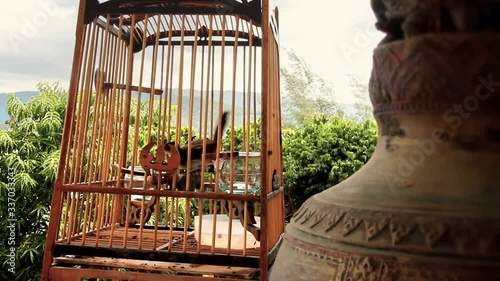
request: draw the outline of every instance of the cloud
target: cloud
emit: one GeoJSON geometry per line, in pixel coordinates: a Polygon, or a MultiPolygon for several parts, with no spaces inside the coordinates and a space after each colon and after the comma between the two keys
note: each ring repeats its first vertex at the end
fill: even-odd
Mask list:
{"type": "Polygon", "coordinates": [[[313,71],[317,73],[335,85],[336,95],[338,102],[354,102],[354,97],[351,91],[346,74],[353,73],[368,81],[372,66],[372,52],[383,36],[382,32],[374,31],[375,17],[367,0],[349,0],[345,5],[337,1],[321,1],[317,0],[305,1],[297,1],[277,0],[276,4],[280,12],[280,37],[283,47],[294,49],[297,55],[304,57],[313,71]],[[368,38],[366,44],[356,46],[357,53],[348,58],[342,50],[344,44],[353,44],[360,29],[368,38]]]}
{"type": "MultiPolygon", "coordinates": [[[[334,85],[337,93],[338,102],[352,102],[353,98],[345,74],[354,73],[367,79],[370,74],[372,62],[371,56],[373,49],[382,37],[382,33],[374,33],[365,46],[358,48],[358,52],[349,60],[341,49],[342,44],[351,44],[355,40],[356,30],[375,23],[375,18],[367,0],[352,0],[345,3],[336,1],[320,0],[303,1],[273,0],[271,10],[277,5],[280,12],[280,41],[284,47],[293,49],[309,63],[312,69],[334,85]]],[[[35,90],[38,81],[61,81],[63,86],[68,87],[72,63],[78,6],[79,0],[23,0],[21,1],[9,1],[3,4],[0,15],[6,24],[0,26],[0,33],[9,35],[20,35],[22,44],[16,50],[11,38],[0,41],[0,92],[7,92],[29,90],[35,90]]]]}
{"type": "Polygon", "coordinates": [[[0,42],[0,86],[0,92],[9,92],[27,90],[35,90],[37,82],[41,80],[52,81],[61,81],[68,80],[72,61],[72,56],[74,45],[74,36],[76,20],[76,14],[78,2],[74,0],[26,0],[22,1],[11,1],[4,3],[0,15],[7,24],[0,25],[0,32],[6,35],[4,40],[0,42]]]}
{"type": "Polygon", "coordinates": [[[62,57],[68,57],[67,51],[63,56],[60,54],[34,56],[23,54],[17,54],[9,55],[4,53],[0,53],[0,60],[2,63],[0,66],[0,72],[3,72],[13,74],[29,76],[43,76],[47,74],[53,77],[59,77],[61,78],[67,75],[68,71],[71,71],[70,66],[65,59],[59,59],[62,57]]]}

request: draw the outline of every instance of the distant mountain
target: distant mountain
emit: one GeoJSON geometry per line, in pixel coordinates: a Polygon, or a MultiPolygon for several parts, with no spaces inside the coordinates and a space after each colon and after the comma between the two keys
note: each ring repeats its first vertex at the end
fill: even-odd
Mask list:
{"type": "MultiPolygon", "coordinates": [[[[244,96],[242,92],[235,92],[234,99],[235,127],[238,127],[242,125],[243,119],[244,108],[248,108],[248,95],[244,96]]],[[[193,123],[195,124],[199,123],[201,112],[205,112],[205,108],[200,109],[200,103],[205,107],[206,105],[207,94],[196,90],[193,92],[192,117],[193,123]]],[[[182,105],[181,109],[182,117],[182,124],[187,126],[189,121],[190,103],[191,95],[190,90],[186,89],[182,91],[182,105]]],[[[213,94],[209,93],[208,98],[210,102],[208,106],[209,113],[210,111],[218,112],[220,104],[220,91],[215,91],[213,94]]],[[[223,92],[222,105],[224,111],[229,111],[233,110],[233,92],[228,90],[223,92]]],[[[261,95],[257,93],[255,101],[255,110],[258,117],[261,113],[261,95]]],[[[172,89],[172,105],[178,105],[179,97],[179,89],[172,89]]],[[[251,116],[254,116],[254,106],[253,94],[250,101],[250,108],[251,116]]],[[[149,98],[148,94],[145,98],[149,98]]]]}
{"type": "MultiPolygon", "coordinates": [[[[248,97],[244,97],[242,92],[236,92],[235,97],[235,127],[242,126],[242,121],[243,109],[248,97]]],[[[200,119],[200,103],[203,98],[204,107],[205,105],[206,94],[196,90],[193,94],[193,123],[200,119]]],[[[188,125],[188,118],[190,106],[190,90],[184,89],[182,92],[182,115],[183,125],[188,125]]],[[[0,129],[4,129],[9,128],[5,123],[9,118],[5,108],[8,99],[6,93],[0,93],[0,129]]],[[[339,108],[344,112],[346,117],[355,119],[356,111],[354,104],[338,104],[339,108]]],[[[223,106],[224,110],[232,110],[232,91],[224,91],[223,96],[223,106]]],[[[27,102],[32,97],[38,95],[38,91],[23,91],[15,93],[23,102],[27,102]]],[[[209,94],[209,99],[214,100],[213,105],[213,110],[217,113],[220,102],[220,92],[216,91],[213,95],[209,94]]],[[[260,94],[257,94],[256,101],[256,108],[257,116],[261,115],[261,98],[260,94]]],[[[178,105],[178,89],[172,89],[172,105],[178,105]]],[[[283,112],[282,113],[282,119],[287,120],[292,117],[283,112]]],[[[141,95],[141,100],[145,101],[149,99],[149,95],[146,94],[141,95]]],[[[253,117],[253,97],[252,95],[251,106],[251,113],[253,117]]],[[[282,97],[282,103],[286,103],[287,97],[282,97]]],[[[137,92],[133,92],[133,97],[137,98],[137,92]]],[[[211,105],[209,103],[209,113],[211,109],[211,105]]],[[[159,95],[154,97],[159,100],[159,95]]]]}
{"type": "MultiPolygon", "coordinates": [[[[242,123],[242,117],[244,104],[244,100],[247,101],[241,92],[237,92],[235,96],[235,126],[240,126],[242,123]]],[[[181,108],[183,125],[188,125],[188,118],[190,107],[190,97],[191,95],[190,90],[184,89],[182,92],[182,110],[181,108]]],[[[203,97],[201,91],[194,91],[193,96],[193,121],[199,120],[200,116],[200,103],[203,98],[203,105],[205,106],[206,93],[203,93],[203,97]]],[[[9,117],[5,109],[7,103],[8,97],[6,93],[0,93],[0,129],[5,129],[8,127],[5,123],[9,118],[9,117]]],[[[223,106],[224,110],[232,110],[232,91],[224,91],[223,96],[223,106]]],[[[20,97],[23,102],[28,102],[31,97],[38,95],[38,91],[22,91],[15,94],[20,97]]],[[[213,96],[209,95],[208,99],[213,100],[213,109],[216,113],[219,107],[220,96],[220,92],[214,92],[213,96]]],[[[178,105],[178,99],[179,89],[172,89],[172,105],[178,105]]],[[[260,114],[261,100],[259,93],[256,99],[256,108],[257,114],[260,114]]],[[[141,94],[141,101],[147,101],[149,98],[149,94],[141,94]]],[[[138,93],[133,91],[132,96],[136,98],[138,97],[138,93]]],[[[210,104],[209,106],[209,111],[212,109],[210,104]]],[[[156,99],[159,99],[159,96],[155,96],[156,99]]],[[[253,105],[253,100],[251,100],[252,104],[253,105]]],[[[252,107],[252,113],[253,111],[253,106],[252,107]]]]}

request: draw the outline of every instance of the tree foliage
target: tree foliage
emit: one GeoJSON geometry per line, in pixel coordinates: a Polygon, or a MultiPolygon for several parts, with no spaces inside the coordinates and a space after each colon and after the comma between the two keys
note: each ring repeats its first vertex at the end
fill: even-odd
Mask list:
{"type": "MultiPolygon", "coordinates": [[[[283,124],[283,127],[294,127],[303,124],[306,119],[311,117],[316,114],[326,114],[330,115],[342,113],[335,101],[335,92],[333,87],[323,78],[312,71],[310,67],[304,59],[296,54],[293,50],[285,50],[290,65],[286,67],[281,67],[280,72],[283,85],[286,93],[282,102],[283,115],[289,115],[293,121],[283,124]]],[[[283,118],[284,122],[289,118],[283,118]]]]}
{"type": "Polygon", "coordinates": [[[369,92],[367,83],[364,83],[358,75],[349,74],[348,77],[350,85],[353,89],[356,102],[355,101],[356,115],[353,119],[360,122],[364,122],[368,120],[374,120],[372,112],[373,107],[369,98],[369,92]]]}
{"type": "Polygon", "coordinates": [[[58,165],[60,144],[62,135],[63,121],[67,98],[67,93],[57,84],[43,84],[38,84],[39,95],[24,103],[15,95],[9,95],[6,110],[10,118],[8,122],[9,130],[0,131],[0,207],[0,230],[0,263],[4,269],[0,273],[0,280],[38,280],[40,273],[53,185],[58,165]],[[11,247],[15,250],[16,264],[14,279],[11,272],[6,271],[10,266],[6,257],[10,252],[11,247]],[[10,228],[12,222],[16,228],[10,228]],[[8,240],[11,236],[15,240],[8,240]],[[8,222],[7,218],[14,219],[8,222]]]}

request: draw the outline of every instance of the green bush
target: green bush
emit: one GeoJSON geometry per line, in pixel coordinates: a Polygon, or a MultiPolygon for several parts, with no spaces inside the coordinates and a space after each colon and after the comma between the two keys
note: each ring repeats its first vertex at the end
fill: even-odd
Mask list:
{"type": "Polygon", "coordinates": [[[313,195],[322,191],[346,179],[362,167],[370,159],[376,144],[376,125],[372,120],[361,124],[335,116],[318,115],[312,118],[306,118],[303,128],[283,130],[283,153],[284,177],[287,200],[287,217],[291,216],[300,206],[306,200],[313,195]]]}

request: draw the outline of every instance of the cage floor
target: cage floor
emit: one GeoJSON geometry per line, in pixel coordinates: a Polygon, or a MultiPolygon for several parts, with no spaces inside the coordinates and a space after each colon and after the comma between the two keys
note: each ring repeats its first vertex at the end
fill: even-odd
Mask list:
{"type": "Polygon", "coordinates": [[[135,227],[129,228],[125,231],[125,227],[121,226],[115,226],[113,230],[109,227],[102,229],[98,233],[94,231],[75,237],[68,243],[66,239],[55,243],[60,244],[78,246],[130,249],[169,251],[178,253],[205,254],[216,254],[236,256],[254,257],[258,258],[260,255],[260,247],[245,249],[245,254],[242,249],[231,249],[229,252],[227,248],[213,248],[209,245],[200,245],[198,250],[198,241],[195,239],[194,232],[186,232],[187,236],[186,243],[184,237],[184,231],[172,230],[172,243],[169,243],[170,230],[166,229],[160,229],[156,230],[147,228],[140,229],[135,227]]]}

